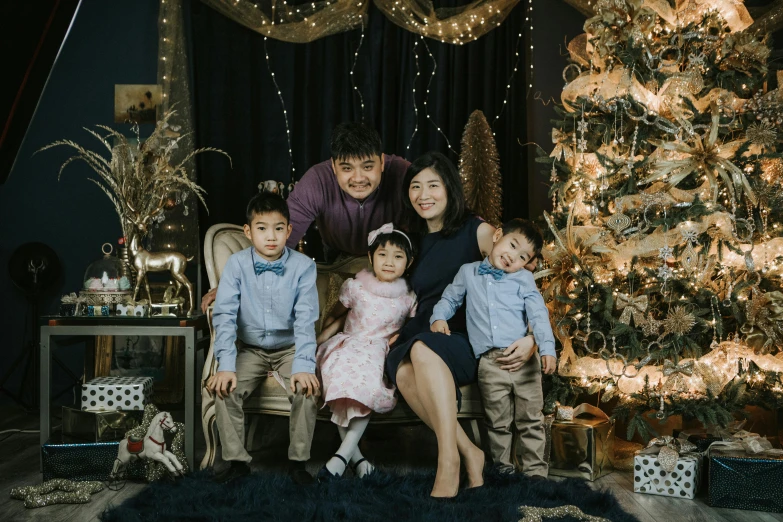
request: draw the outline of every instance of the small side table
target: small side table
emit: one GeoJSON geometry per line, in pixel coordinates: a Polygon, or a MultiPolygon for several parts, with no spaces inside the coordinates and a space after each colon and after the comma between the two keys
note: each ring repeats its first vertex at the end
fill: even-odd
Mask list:
{"type": "Polygon", "coordinates": [[[158,316],[145,318],[116,316],[106,317],[77,317],[43,316],[40,332],[40,438],[41,446],[47,442],[51,434],[51,421],[50,417],[52,349],[50,342],[52,336],[111,336],[124,335],[147,336],[180,336],[185,338],[185,388],[184,392],[185,404],[185,452],[191,471],[195,466],[194,453],[196,367],[196,354],[203,342],[209,340],[209,335],[199,335],[209,331],[205,314],[190,317],[158,316]]]}

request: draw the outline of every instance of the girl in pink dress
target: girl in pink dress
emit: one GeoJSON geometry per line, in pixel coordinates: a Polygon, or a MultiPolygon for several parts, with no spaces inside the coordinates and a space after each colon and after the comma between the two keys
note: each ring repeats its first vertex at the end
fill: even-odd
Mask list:
{"type": "Polygon", "coordinates": [[[384,380],[384,366],[389,347],[389,338],[401,328],[407,318],[412,316],[415,308],[415,296],[402,276],[412,261],[412,245],[408,237],[389,223],[369,234],[368,241],[372,271],[364,270],[342,284],[338,303],[325,321],[324,328],[318,339],[319,344],[316,361],[323,387],[323,399],[332,411],[331,421],[337,425],[343,442],[337,452],[318,473],[318,479],[323,482],[341,476],[350,461],[358,476],[362,477],[373,470],[372,465],[359,453],[358,444],[373,411],[380,413],[391,411],[396,404],[395,388],[384,380]],[[335,320],[347,312],[343,333],[335,333],[340,323],[335,320]]]}

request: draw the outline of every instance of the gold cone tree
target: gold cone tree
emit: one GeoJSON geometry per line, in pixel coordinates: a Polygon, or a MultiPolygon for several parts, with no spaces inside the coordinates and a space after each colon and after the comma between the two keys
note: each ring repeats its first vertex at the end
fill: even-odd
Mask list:
{"type": "Polygon", "coordinates": [[[498,154],[492,131],[482,111],[476,109],[470,116],[462,137],[459,165],[459,171],[463,184],[463,188],[467,204],[470,209],[488,222],[495,226],[499,226],[502,221],[502,198],[501,179],[498,154]]]}
{"type": "Polygon", "coordinates": [[[650,420],[680,414],[710,425],[730,423],[734,412],[752,404],[775,408],[783,407],[783,279],[783,149],[778,131],[783,120],[783,91],[766,66],[770,52],[764,35],[748,29],[753,21],[741,2],[710,1],[646,2],[639,0],[599,0],[584,27],[586,33],[568,45],[571,61],[562,74],[566,80],[552,133],[553,150],[538,157],[551,184],[552,212],[545,215],[545,268],[538,273],[562,353],[548,405],[573,399],[581,392],[598,393],[613,406],[615,417],[628,421],[629,437],[638,431],[644,437],[655,435],[650,420]]]}

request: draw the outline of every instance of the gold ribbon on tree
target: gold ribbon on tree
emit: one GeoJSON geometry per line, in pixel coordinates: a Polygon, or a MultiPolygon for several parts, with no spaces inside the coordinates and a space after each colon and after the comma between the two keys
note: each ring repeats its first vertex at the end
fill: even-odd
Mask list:
{"type": "Polygon", "coordinates": [[[562,159],[567,162],[574,157],[574,153],[568,144],[570,139],[568,134],[554,128],[552,130],[552,141],[555,146],[550,156],[558,160],[562,159]]]}
{"type": "Polygon", "coordinates": [[[635,297],[622,293],[618,293],[616,303],[617,311],[623,310],[619,320],[623,323],[630,325],[631,318],[634,319],[636,326],[640,327],[647,323],[644,313],[647,309],[649,300],[647,295],[642,295],[635,297]]]}

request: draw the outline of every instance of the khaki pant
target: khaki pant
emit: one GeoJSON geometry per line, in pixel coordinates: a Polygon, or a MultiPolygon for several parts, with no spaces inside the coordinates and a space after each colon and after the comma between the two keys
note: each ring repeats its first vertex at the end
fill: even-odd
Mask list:
{"type": "Polygon", "coordinates": [[[258,386],[270,371],[277,371],[286,384],[286,390],[291,406],[289,426],[290,442],[288,452],[288,459],[296,461],[307,461],[310,457],[310,452],[317,414],[317,396],[305,397],[298,386],[295,394],[290,391],[290,379],[295,347],[274,351],[269,351],[247,345],[237,340],[238,353],[236,362],[237,388],[226,399],[215,398],[216,420],[221,442],[223,460],[250,462],[252,459],[245,449],[245,427],[243,405],[244,401],[258,386]]]}
{"type": "Polygon", "coordinates": [[[522,471],[528,475],[538,475],[546,477],[548,473],[548,466],[544,459],[546,442],[542,411],[543,403],[540,356],[536,352],[523,367],[515,372],[501,370],[496,358],[502,355],[502,349],[493,349],[481,356],[478,368],[478,385],[483,403],[491,455],[495,464],[505,471],[513,471],[515,467],[512,458],[514,435],[518,436],[517,443],[522,446],[517,453],[521,458],[522,471]]]}

